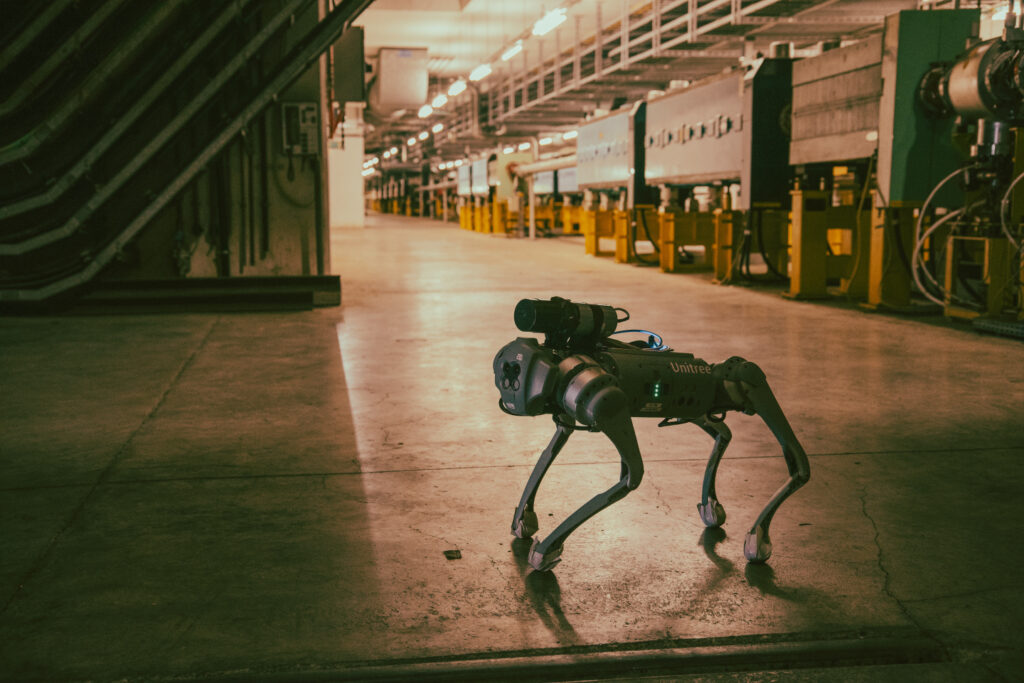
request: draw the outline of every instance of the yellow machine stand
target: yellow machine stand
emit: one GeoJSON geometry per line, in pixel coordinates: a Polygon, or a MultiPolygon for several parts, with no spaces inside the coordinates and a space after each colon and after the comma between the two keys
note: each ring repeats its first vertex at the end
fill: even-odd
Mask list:
{"type": "Polygon", "coordinates": [[[1005,238],[982,237],[950,235],[946,239],[945,262],[945,288],[947,292],[943,313],[948,317],[971,319],[979,317],[996,317],[1012,305],[1014,284],[1009,245],[1005,238]],[[985,286],[983,310],[958,305],[950,293],[958,290],[956,272],[966,264],[971,264],[979,270],[985,286]]]}
{"type": "Polygon", "coordinates": [[[868,309],[907,310],[911,304],[911,276],[903,262],[905,257],[909,263],[914,247],[915,210],[921,205],[915,202],[901,203],[894,202],[890,207],[872,208],[870,226],[870,244],[867,301],[863,306],[868,309]]]}
{"type": "Polygon", "coordinates": [[[687,212],[676,209],[671,209],[657,215],[660,219],[659,227],[660,239],[660,267],[663,272],[691,272],[712,270],[716,239],[716,216],[718,212],[687,212]],[[703,248],[703,257],[691,263],[680,262],[679,252],[689,246],[703,248]]]}
{"type": "MultiPolygon", "coordinates": [[[[641,226],[641,221],[645,221],[650,238],[656,248],[661,250],[660,225],[659,215],[654,206],[642,205],[636,207],[633,212],[616,210],[613,215],[615,245],[614,260],[618,263],[632,263],[641,260],[637,257],[635,246],[637,239],[647,241],[647,235],[641,226]],[[635,215],[636,225],[631,219],[635,215]]],[[[646,257],[649,261],[654,255],[646,257]]]]}
{"type": "Polygon", "coordinates": [[[786,296],[799,299],[818,299],[830,296],[827,286],[828,279],[840,279],[840,292],[862,299],[868,292],[868,266],[871,235],[871,210],[861,210],[859,217],[855,206],[831,206],[831,194],[821,191],[797,190],[792,192],[792,262],[790,274],[790,289],[786,296]]]}
{"type": "Polygon", "coordinates": [[[484,202],[480,208],[478,228],[479,232],[490,234],[492,230],[491,204],[484,202]]]}
{"type": "Polygon", "coordinates": [[[712,262],[714,274],[713,282],[717,284],[724,284],[731,280],[736,260],[734,250],[741,245],[745,218],[744,212],[718,209],[713,212],[713,221],[714,239],[712,251],[712,262]]]}
{"type": "Polygon", "coordinates": [[[605,256],[614,255],[613,251],[602,250],[602,239],[614,238],[613,210],[607,210],[597,209],[595,210],[581,210],[581,228],[584,234],[585,254],[595,256],[605,256]]]}
{"type": "Polygon", "coordinates": [[[561,207],[561,226],[563,234],[580,234],[582,230],[581,221],[581,207],[567,204],[561,207]]]}
{"type": "Polygon", "coordinates": [[[495,204],[492,208],[491,217],[491,232],[495,234],[503,234],[507,233],[509,222],[508,204],[503,202],[495,204]]]}
{"type": "Polygon", "coordinates": [[[473,230],[473,206],[467,203],[458,208],[460,227],[465,230],[473,230]]]}

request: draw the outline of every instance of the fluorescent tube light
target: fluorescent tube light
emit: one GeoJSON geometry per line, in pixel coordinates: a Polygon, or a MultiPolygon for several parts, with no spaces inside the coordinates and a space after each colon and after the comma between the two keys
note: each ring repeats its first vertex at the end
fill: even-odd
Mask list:
{"type": "Polygon", "coordinates": [[[490,64],[482,64],[474,69],[469,75],[469,80],[473,82],[479,81],[488,76],[492,71],[490,64]]]}
{"type": "Polygon", "coordinates": [[[502,61],[508,61],[514,57],[522,51],[523,47],[522,40],[517,40],[515,44],[503,53],[501,56],[502,61]]]}
{"type": "Polygon", "coordinates": [[[464,79],[459,79],[452,84],[449,88],[448,92],[448,96],[452,97],[456,96],[461,93],[466,89],[467,85],[464,79]]]}
{"type": "Polygon", "coordinates": [[[566,9],[562,8],[558,8],[549,12],[534,24],[532,31],[533,35],[542,36],[546,34],[561,24],[566,20],[566,9]]]}

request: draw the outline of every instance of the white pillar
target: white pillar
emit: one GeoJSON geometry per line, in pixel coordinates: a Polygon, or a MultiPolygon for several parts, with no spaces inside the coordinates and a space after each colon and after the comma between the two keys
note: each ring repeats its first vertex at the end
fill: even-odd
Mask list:
{"type": "Polygon", "coordinates": [[[362,111],[365,103],[345,103],[345,120],[340,129],[328,142],[328,179],[330,215],[330,228],[363,228],[365,223],[364,188],[365,182],[362,172],[364,153],[362,111]]]}

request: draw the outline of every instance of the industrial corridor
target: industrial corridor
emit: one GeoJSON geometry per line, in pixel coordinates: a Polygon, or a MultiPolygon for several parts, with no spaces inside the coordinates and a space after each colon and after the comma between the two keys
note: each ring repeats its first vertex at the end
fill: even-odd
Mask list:
{"type": "MultiPolygon", "coordinates": [[[[333,231],[330,260],[343,285],[342,306],[295,312],[32,316],[0,318],[1,550],[0,680],[119,680],[310,681],[341,680],[614,680],[979,681],[1021,680],[1024,663],[1022,563],[1024,348],[1020,341],[978,334],[969,325],[872,314],[851,306],[788,301],[773,291],[713,285],[709,276],[673,274],[585,255],[579,237],[532,240],[481,234],[426,219],[370,214],[366,228],[333,231]],[[781,507],[771,531],[775,553],[765,565],[746,562],[742,536],[787,474],[779,447],[760,418],[729,413],[733,439],[722,465],[717,491],[729,514],[722,530],[706,529],[695,509],[712,440],[694,425],[658,429],[656,420],[634,420],[647,474],[639,488],[575,532],[553,572],[536,572],[526,563],[529,544],[510,535],[512,514],[532,467],[555,429],[549,416],[513,417],[501,413],[492,368],[495,352],[518,335],[512,312],[520,299],[555,297],[627,308],[634,326],[659,333],[668,346],[715,363],[739,355],[760,365],[810,458],[811,480],[781,507]]],[[[618,457],[603,435],[577,434],[554,463],[536,499],[541,534],[619,477],[618,457]]]]}

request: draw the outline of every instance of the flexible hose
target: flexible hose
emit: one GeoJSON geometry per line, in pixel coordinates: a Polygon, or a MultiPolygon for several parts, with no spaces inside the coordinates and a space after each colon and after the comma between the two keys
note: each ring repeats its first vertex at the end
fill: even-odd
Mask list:
{"type": "MultiPolygon", "coordinates": [[[[660,250],[657,244],[651,237],[646,221],[646,210],[642,208],[638,210],[634,206],[633,211],[635,220],[636,214],[639,210],[640,217],[640,221],[647,239],[651,242],[655,252],[660,255],[660,250]]],[[[652,260],[641,256],[636,247],[635,230],[634,233],[633,246],[634,254],[639,262],[650,265],[655,265],[660,263],[660,258],[656,258],[652,260]]]]}
{"type": "MultiPolygon", "coordinates": [[[[915,243],[921,241],[921,234],[925,215],[932,200],[939,190],[948,182],[962,173],[977,165],[975,163],[962,168],[957,169],[946,176],[935,185],[921,207],[918,218],[915,225],[915,243]]],[[[916,261],[912,259],[911,264],[916,267],[916,261]]],[[[915,254],[917,250],[915,247],[915,254]]]]}
{"type": "Polygon", "coordinates": [[[860,230],[860,217],[867,194],[871,184],[871,176],[875,161],[876,155],[873,154],[869,159],[868,165],[862,190],[855,214],[854,226],[855,230],[854,247],[856,251],[854,261],[849,274],[848,282],[852,284],[862,261],[862,255],[863,249],[861,248],[862,240],[859,234],[860,230]]]}
{"type": "Polygon", "coordinates": [[[984,203],[984,201],[978,201],[967,207],[956,210],[944,216],[933,224],[929,228],[916,243],[912,258],[912,273],[915,283],[924,296],[933,302],[941,306],[945,306],[945,301],[937,298],[926,289],[920,278],[920,270],[924,271],[932,285],[945,294],[951,294],[934,279],[931,274],[925,267],[921,253],[925,241],[939,228],[947,222],[967,212],[984,203]]]}
{"type": "Polygon", "coordinates": [[[1000,222],[1002,231],[1011,244],[1014,246],[1015,250],[1020,251],[1021,246],[1013,236],[1007,223],[1006,216],[1007,210],[1009,206],[1010,196],[1013,189],[1021,179],[1024,179],[1024,173],[1021,173],[1012,181],[1003,197],[1000,207],[1000,222]]]}
{"type": "Polygon", "coordinates": [[[931,301],[941,306],[945,306],[945,301],[937,298],[925,287],[920,276],[920,271],[924,270],[931,284],[940,290],[944,290],[924,267],[923,260],[921,260],[921,252],[924,242],[940,227],[950,220],[964,213],[965,209],[960,208],[944,216],[934,223],[920,239],[916,242],[911,261],[913,279],[920,292],[931,301]]]}

